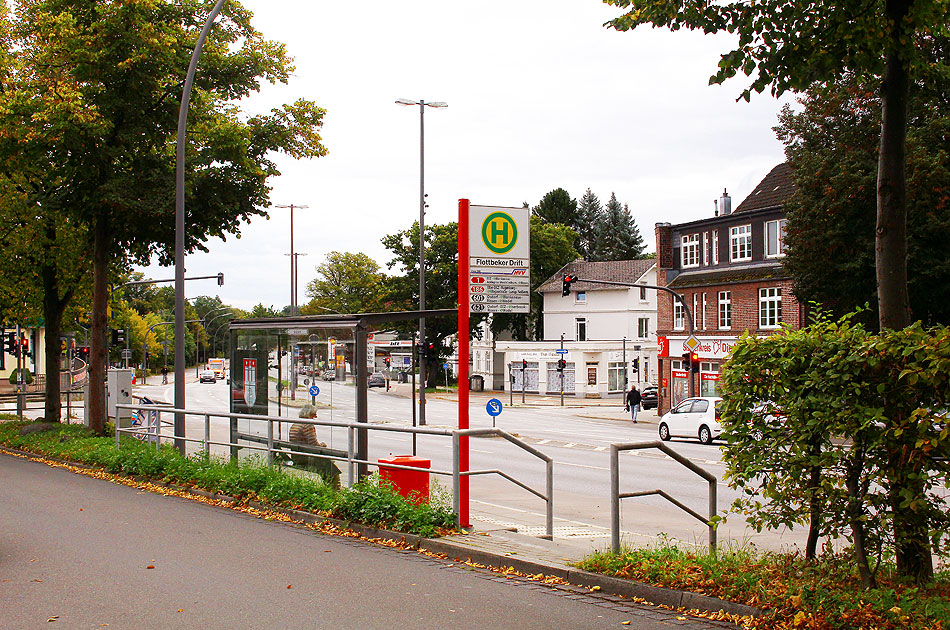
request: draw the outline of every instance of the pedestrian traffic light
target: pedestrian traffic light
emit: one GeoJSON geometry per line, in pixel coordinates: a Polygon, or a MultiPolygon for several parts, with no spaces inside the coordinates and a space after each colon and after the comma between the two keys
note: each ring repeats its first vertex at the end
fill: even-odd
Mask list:
{"type": "Polygon", "coordinates": [[[391,363],[391,358],[389,357],[385,357],[384,361],[387,368],[389,368],[391,363]]]}
{"type": "Polygon", "coordinates": [[[89,359],[90,352],[90,348],[87,346],[83,346],[78,348],[79,356],[82,360],[88,363],[89,359]]]}
{"type": "Polygon", "coordinates": [[[16,339],[16,333],[13,331],[9,331],[4,334],[4,348],[5,352],[12,354],[16,353],[17,348],[16,339]]]}
{"type": "Polygon", "coordinates": [[[577,275],[565,275],[562,280],[562,296],[569,296],[571,292],[571,284],[577,281],[577,275]]]}
{"type": "Polygon", "coordinates": [[[32,358],[32,351],[31,351],[29,339],[25,337],[21,337],[20,343],[21,347],[21,356],[29,358],[32,358]]]}
{"type": "Polygon", "coordinates": [[[692,352],[690,355],[690,362],[691,368],[693,373],[698,373],[700,365],[698,353],[692,352]]]}
{"type": "Polygon", "coordinates": [[[557,361],[557,371],[562,372],[563,372],[566,367],[566,360],[562,358],[557,361]]]}
{"type": "Polygon", "coordinates": [[[632,368],[635,373],[639,373],[639,358],[634,358],[632,362],[632,368]]]}
{"type": "Polygon", "coordinates": [[[523,360],[522,363],[522,367],[523,371],[526,371],[528,364],[527,360],[523,360]]]}
{"type": "Polygon", "coordinates": [[[687,351],[682,354],[683,365],[683,369],[690,369],[691,365],[692,353],[687,351]]]}

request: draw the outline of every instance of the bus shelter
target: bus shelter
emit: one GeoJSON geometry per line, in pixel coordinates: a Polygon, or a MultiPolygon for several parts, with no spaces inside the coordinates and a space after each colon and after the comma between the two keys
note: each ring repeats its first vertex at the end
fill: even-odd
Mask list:
{"type": "MultiPolygon", "coordinates": [[[[368,350],[368,334],[386,329],[391,324],[415,320],[458,316],[455,309],[381,313],[343,314],[232,320],[229,325],[230,341],[230,412],[245,416],[231,419],[231,444],[259,440],[266,433],[267,423],[246,416],[297,416],[301,399],[319,401],[317,407],[325,409],[331,419],[349,422],[367,423],[369,419],[367,390],[373,357],[368,350]]],[[[367,475],[368,431],[360,429],[357,433],[358,478],[367,475]]],[[[334,440],[345,440],[345,434],[334,435],[331,428],[329,435],[323,436],[332,448],[334,440]]]]}

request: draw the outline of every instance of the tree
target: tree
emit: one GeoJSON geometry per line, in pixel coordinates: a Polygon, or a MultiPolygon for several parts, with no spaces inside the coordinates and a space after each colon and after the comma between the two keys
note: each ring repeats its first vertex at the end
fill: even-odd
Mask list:
{"type": "MultiPolygon", "coordinates": [[[[16,154],[43,155],[43,171],[58,180],[62,206],[78,223],[87,226],[93,258],[92,383],[104,381],[106,312],[110,261],[117,259],[143,261],[155,252],[164,263],[174,259],[174,142],[183,76],[208,7],[200,0],[114,3],[103,0],[27,0],[17,4],[9,46],[20,52],[10,63],[0,101],[0,157],[16,154]]],[[[278,172],[269,154],[281,150],[295,157],[314,157],[326,154],[317,131],[325,111],[303,99],[261,116],[244,117],[233,103],[257,89],[261,80],[285,82],[293,68],[283,46],[266,40],[250,24],[250,14],[236,2],[230,2],[209,36],[194,86],[187,160],[186,250],[205,249],[204,239],[237,232],[241,222],[264,212],[268,198],[267,179],[278,172]]],[[[90,399],[90,426],[100,434],[104,429],[104,391],[94,386],[90,399]]]]}
{"type": "Polygon", "coordinates": [[[596,243],[590,260],[598,261],[629,260],[639,258],[643,253],[645,246],[642,236],[626,205],[622,206],[613,192],[603,212],[601,221],[596,227],[596,243]]]}
{"type": "MultiPolygon", "coordinates": [[[[426,309],[458,309],[458,223],[425,225],[425,253],[426,309]]],[[[390,275],[387,281],[391,307],[397,310],[417,310],[419,303],[419,224],[415,221],[410,228],[384,237],[381,242],[393,255],[386,268],[398,270],[403,275],[390,275]]],[[[427,387],[437,386],[440,369],[436,368],[449,351],[449,338],[457,333],[458,320],[454,317],[426,319],[426,342],[434,344],[435,356],[430,356],[426,363],[427,387]]],[[[470,334],[474,334],[484,317],[473,314],[470,318],[470,334]]],[[[415,322],[393,325],[394,329],[409,333],[416,328],[415,322]]]]}
{"type": "MultiPolygon", "coordinates": [[[[603,0],[609,4],[624,7],[625,13],[609,23],[618,30],[629,30],[643,24],[665,27],[699,29],[707,33],[726,31],[739,34],[736,48],[720,57],[719,70],[709,81],[720,84],[740,71],[754,80],[740,95],[748,101],[752,91],[761,92],[769,86],[774,95],[831,83],[853,72],[872,79],[881,92],[881,110],[876,192],[875,262],[879,323],[881,330],[906,328],[911,322],[907,277],[907,219],[905,158],[909,85],[913,82],[928,84],[950,71],[946,56],[931,57],[933,40],[947,37],[950,20],[950,6],[943,0],[857,0],[790,3],[781,0],[708,2],[703,0],[603,0]]],[[[918,540],[904,539],[908,546],[897,551],[901,571],[921,581],[932,576],[931,557],[920,552],[927,544],[918,531],[918,540]]]]}
{"type": "Polygon", "coordinates": [[[597,242],[597,229],[604,221],[604,210],[597,196],[588,188],[582,196],[578,206],[578,222],[576,228],[578,235],[577,249],[585,260],[594,260],[597,242]]]}
{"type": "Polygon", "coordinates": [[[571,198],[568,192],[562,188],[558,188],[546,193],[537,206],[532,209],[532,215],[537,217],[546,223],[560,224],[575,228],[578,224],[577,200],[571,198]]]}
{"type": "Polygon", "coordinates": [[[380,270],[380,265],[366,254],[333,251],[327,254],[326,258],[316,269],[318,276],[307,284],[306,292],[311,301],[301,308],[301,314],[308,315],[331,312],[344,313],[356,313],[379,312],[383,310],[386,302],[385,275],[380,270]]]}
{"type": "MultiPolygon", "coordinates": [[[[875,189],[880,103],[873,90],[857,77],[850,77],[824,90],[810,90],[799,99],[800,108],[784,107],[776,132],[786,146],[786,154],[795,179],[796,193],[786,205],[788,220],[785,242],[789,249],[783,263],[795,280],[795,294],[802,301],[816,301],[837,317],[869,304],[873,307],[860,313],[864,325],[876,328],[878,319],[875,295],[874,244],[875,189]]],[[[911,313],[926,324],[950,323],[950,252],[939,235],[950,233],[950,156],[944,131],[950,126],[950,98],[916,87],[911,99],[908,132],[908,285],[911,313]]]]}

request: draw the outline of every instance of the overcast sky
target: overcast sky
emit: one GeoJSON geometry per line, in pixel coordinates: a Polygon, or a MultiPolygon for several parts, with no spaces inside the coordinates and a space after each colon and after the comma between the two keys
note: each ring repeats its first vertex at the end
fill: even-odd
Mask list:
{"type": "MultiPolygon", "coordinates": [[[[520,206],[524,200],[534,206],[546,192],[561,186],[578,200],[588,187],[605,202],[613,191],[629,207],[651,251],[655,250],[654,223],[664,221],[679,223],[713,215],[713,200],[727,188],[736,206],[772,167],[783,161],[783,148],[771,130],[783,102],[762,94],[748,103],[735,101],[747,84],[743,76],[719,86],[707,85],[721,53],[729,50],[729,37],[645,28],[621,34],[602,25],[619,11],[596,0],[482,0],[476,3],[447,0],[406,0],[382,4],[345,1],[244,0],[244,5],[255,14],[255,26],[269,39],[285,42],[297,68],[288,85],[269,86],[243,104],[253,114],[304,97],[328,110],[322,134],[329,156],[301,162],[278,156],[282,176],[272,179],[271,203],[309,205],[294,212],[294,249],[300,253],[299,302],[306,303],[305,286],[330,250],[365,252],[385,267],[388,257],[379,240],[419,219],[419,108],[395,105],[396,98],[447,102],[449,108],[425,110],[427,224],[456,221],[459,197],[481,205],[520,206]]],[[[259,218],[243,228],[241,238],[209,241],[210,252],[186,258],[187,275],[226,274],[226,285],[220,288],[212,281],[191,281],[185,296],[219,295],[225,303],[248,309],[258,303],[279,308],[290,303],[290,211],[271,207],[269,219],[259,218]]],[[[150,278],[173,277],[173,269],[145,268],[150,278]]]]}

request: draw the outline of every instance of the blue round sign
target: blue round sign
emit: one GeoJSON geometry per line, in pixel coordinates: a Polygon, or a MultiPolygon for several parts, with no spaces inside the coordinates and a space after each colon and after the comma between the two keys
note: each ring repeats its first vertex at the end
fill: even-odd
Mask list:
{"type": "Polygon", "coordinates": [[[496,417],[501,414],[503,409],[503,405],[501,401],[496,398],[492,398],[487,402],[486,407],[487,414],[493,417],[496,417]]]}
{"type": "Polygon", "coordinates": [[[319,395],[320,391],[319,387],[316,385],[312,385],[309,389],[309,393],[311,396],[315,396],[319,395]]]}

